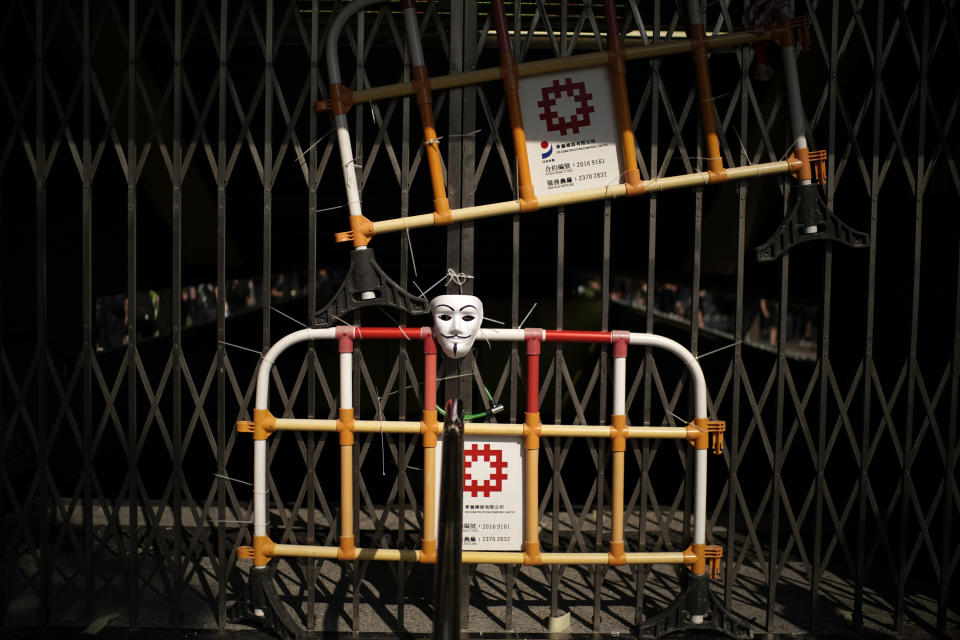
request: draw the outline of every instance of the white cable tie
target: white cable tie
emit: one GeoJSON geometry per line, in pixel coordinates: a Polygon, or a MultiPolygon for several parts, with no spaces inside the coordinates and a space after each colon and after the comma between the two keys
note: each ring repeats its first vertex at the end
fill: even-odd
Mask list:
{"type": "Polygon", "coordinates": [[[519,325],[518,328],[522,328],[525,323],[532,313],[536,307],[538,303],[534,303],[533,305],[519,325]]]}
{"type": "Polygon", "coordinates": [[[273,311],[288,319],[305,328],[309,328],[307,325],[287,314],[281,311],[275,307],[271,305],[270,308],[273,311]]]}
{"type": "Polygon", "coordinates": [[[738,340],[733,343],[720,347],[706,353],[696,356],[695,359],[699,359],[713,354],[718,352],[735,346],[742,343],[744,340],[738,340]]]}
{"type": "Polygon", "coordinates": [[[214,476],[220,478],[227,480],[231,482],[237,482],[245,485],[252,486],[252,483],[245,481],[229,477],[229,476],[222,474],[215,473],[214,476]]]}
{"type": "Polygon", "coordinates": [[[301,152],[295,150],[298,156],[298,161],[301,165],[305,164],[305,156],[321,142],[333,132],[333,129],[332,129],[322,136],[307,148],[301,152]]]}

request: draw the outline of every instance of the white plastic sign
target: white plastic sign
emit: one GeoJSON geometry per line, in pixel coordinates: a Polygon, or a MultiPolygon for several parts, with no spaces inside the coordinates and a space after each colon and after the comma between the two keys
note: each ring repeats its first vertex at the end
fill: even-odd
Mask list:
{"type": "MultiPolygon", "coordinates": [[[[521,439],[513,437],[480,436],[466,436],[464,443],[463,524],[463,550],[474,551],[517,551],[523,546],[523,464],[521,439]]],[[[437,445],[437,477],[441,478],[442,438],[437,445]]],[[[438,514],[439,510],[439,489],[436,496],[438,514]]]]}
{"type": "Polygon", "coordinates": [[[533,186],[537,195],[576,191],[596,187],[610,186],[622,183],[622,163],[617,146],[616,116],[608,71],[604,66],[555,73],[519,79],[519,96],[533,186]]]}

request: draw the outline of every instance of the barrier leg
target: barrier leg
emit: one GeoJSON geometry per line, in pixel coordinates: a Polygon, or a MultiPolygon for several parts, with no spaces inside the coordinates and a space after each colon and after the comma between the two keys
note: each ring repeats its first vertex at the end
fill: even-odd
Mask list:
{"type": "Polygon", "coordinates": [[[686,577],[686,585],[677,598],[665,610],[641,624],[638,633],[638,638],[659,638],[666,635],[684,631],[695,631],[699,633],[708,633],[741,639],[751,638],[753,624],[748,620],[730,612],[710,590],[710,580],[707,574],[688,573],[686,577]],[[697,617],[702,618],[702,622],[692,622],[697,617]]]}

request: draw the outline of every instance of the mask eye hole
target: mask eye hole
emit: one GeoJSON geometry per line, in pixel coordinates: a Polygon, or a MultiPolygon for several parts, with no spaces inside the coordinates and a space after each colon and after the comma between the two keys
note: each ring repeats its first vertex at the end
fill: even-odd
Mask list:
{"type": "Polygon", "coordinates": [[[472,322],[475,318],[475,316],[471,315],[465,315],[461,318],[466,322],[472,322]]]}
{"type": "Polygon", "coordinates": [[[441,320],[447,322],[445,321],[450,321],[453,317],[449,314],[441,314],[437,317],[441,320]]]}

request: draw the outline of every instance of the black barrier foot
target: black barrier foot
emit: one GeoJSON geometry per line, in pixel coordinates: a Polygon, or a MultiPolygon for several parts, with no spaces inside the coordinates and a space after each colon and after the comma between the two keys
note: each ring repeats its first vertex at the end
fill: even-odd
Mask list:
{"type": "Polygon", "coordinates": [[[641,624],[638,631],[638,638],[660,638],[673,633],[683,633],[707,636],[718,636],[741,639],[752,638],[752,626],[751,622],[727,610],[720,601],[710,590],[709,576],[689,574],[687,584],[675,600],[665,610],[641,624]]]}
{"type": "Polygon", "coordinates": [[[419,315],[429,313],[429,302],[400,288],[377,264],[372,247],[361,249],[354,249],[350,254],[351,258],[350,265],[343,284],[327,305],[313,316],[313,325],[319,328],[332,326],[343,315],[360,308],[375,306],[396,308],[412,315],[419,315]]]}
{"type": "Polygon", "coordinates": [[[755,249],[758,262],[767,262],[774,261],[796,245],[816,240],[826,240],[840,243],[855,248],[862,248],[869,245],[869,238],[867,234],[853,229],[844,223],[831,212],[819,192],[818,184],[794,185],[790,211],[771,238],[755,249]]]}
{"type": "Polygon", "coordinates": [[[307,632],[294,618],[278,597],[274,583],[276,568],[272,563],[265,568],[251,568],[248,587],[249,597],[248,609],[244,621],[249,622],[266,632],[285,640],[300,640],[306,636],[307,632]]]}

